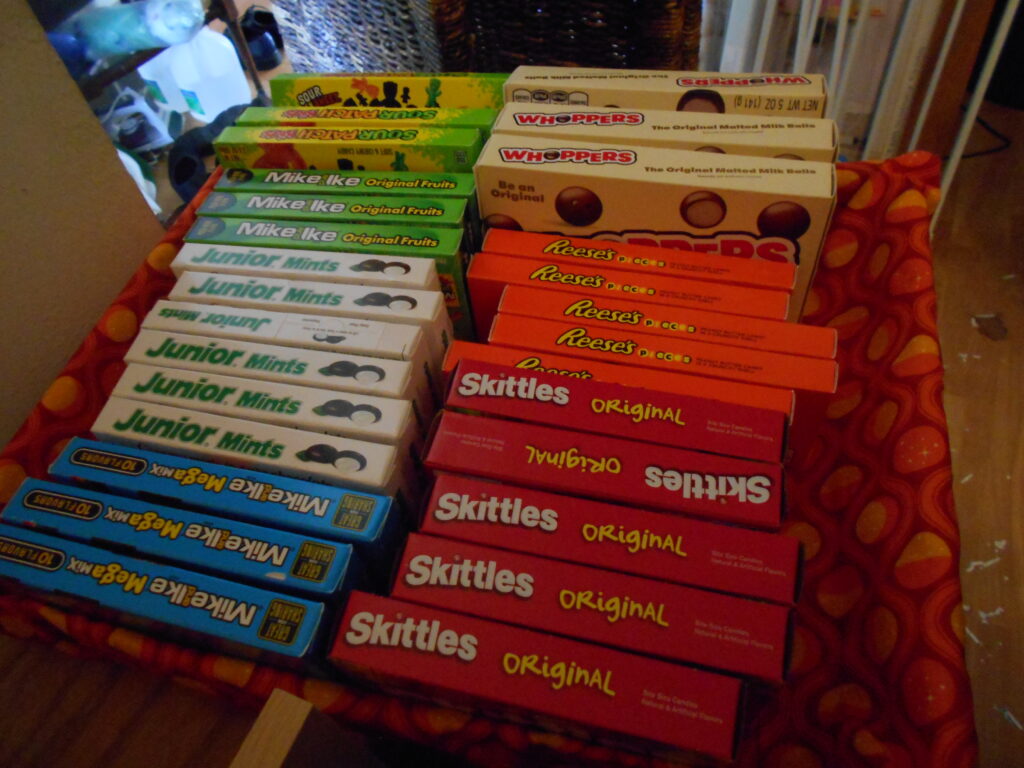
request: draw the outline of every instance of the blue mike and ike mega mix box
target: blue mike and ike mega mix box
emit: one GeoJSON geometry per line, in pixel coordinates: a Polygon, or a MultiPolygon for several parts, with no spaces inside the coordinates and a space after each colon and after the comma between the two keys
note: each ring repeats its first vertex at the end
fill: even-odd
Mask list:
{"type": "Polygon", "coordinates": [[[245,581],[267,589],[297,593],[313,599],[326,600],[348,591],[360,576],[350,544],[320,539],[156,504],[47,481],[27,479],[4,508],[1,520],[86,543],[99,545],[145,558],[151,557],[245,581]]]}
{"type": "Polygon", "coordinates": [[[254,651],[294,660],[306,657],[317,644],[324,612],[324,605],[173,566],[146,561],[23,528],[7,525],[0,527],[0,579],[9,579],[34,592],[85,598],[110,611],[122,612],[184,630],[187,634],[196,633],[220,638],[249,656],[254,651]]]}
{"type": "Polygon", "coordinates": [[[112,493],[142,498],[176,507],[198,510],[245,522],[351,544],[360,560],[377,577],[390,569],[402,526],[400,510],[391,497],[206,462],[185,457],[74,437],[48,469],[54,480],[101,488],[112,493]]]}

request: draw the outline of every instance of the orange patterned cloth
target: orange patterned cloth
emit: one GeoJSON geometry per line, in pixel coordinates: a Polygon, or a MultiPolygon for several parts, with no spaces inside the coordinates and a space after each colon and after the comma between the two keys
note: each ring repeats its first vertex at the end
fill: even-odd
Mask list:
{"type": "MultiPolygon", "coordinates": [[[[788,531],[805,546],[804,584],[796,621],[791,680],[783,688],[755,690],[737,764],[749,768],[821,768],[831,766],[963,768],[977,762],[969,679],[965,669],[958,560],[959,536],[953,505],[929,237],[930,216],[938,200],[939,160],[921,152],[882,162],[839,165],[839,203],[808,304],[808,322],[838,329],[841,380],[817,442],[790,466],[788,531]]],[[[0,625],[9,633],[53,642],[66,651],[130,660],[168,675],[188,679],[242,704],[258,706],[276,686],[305,697],[340,719],[424,742],[488,766],[558,763],[646,766],[660,763],[550,732],[357,689],[184,647],[12,595],[0,595],[0,625]]],[[[113,303],[0,457],[0,498],[6,499],[25,475],[43,476],[47,465],[69,437],[85,433],[124,367],[121,359],[144,314],[173,284],[167,266],[195,214],[192,206],[113,303]]]]}

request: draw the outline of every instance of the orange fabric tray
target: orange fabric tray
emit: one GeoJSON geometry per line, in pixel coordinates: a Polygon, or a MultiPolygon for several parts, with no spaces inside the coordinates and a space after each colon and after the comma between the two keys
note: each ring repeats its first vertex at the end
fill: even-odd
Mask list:
{"type": "MultiPolygon", "coordinates": [[[[755,694],[736,764],[751,768],[813,768],[859,766],[959,768],[975,764],[977,749],[969,682],[965,668],[958,560],[959,534],[954,513],[928,227],[938,196],[939,161],[932,154],[914,153],[880,163],[839,164],[839,204],[807,307],[808,322],[838,329],[841,381],[818,440],[791,465],[787,531],[804,543],[806,561],[802,597],[798,606],[791,680],[784,688],[755,694]]],[[[129,661],[172,676],[185,677],[240,704],[258,706],[276,686],[305,697],[338,719],[424,742],[486,766],[558,764],[649,766],[657,762],[560,734],[315,679],[187,648],[9,594],[0,596],[0,626],[11,634],[57,644],[63,650],[129,661]]],[[[121,359],[145,312],[174,282],[167,267],[215,176],[117,297],[0,456],[0,499],[7,499],[24,475],[40,476],[67,439],[85,432],[123,369],[121,359]]]]}

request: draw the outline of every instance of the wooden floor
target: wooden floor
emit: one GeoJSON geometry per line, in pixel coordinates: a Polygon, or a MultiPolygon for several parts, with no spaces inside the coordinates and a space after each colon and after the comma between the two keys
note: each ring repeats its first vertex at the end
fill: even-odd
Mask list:
{"type": "MultiPolygon", "coordinates": [[[[1024,245],[1024,112],[987,105],[982,114],[992,126],[1013,138],[1015,144],[1005,152],[963,161],[954,187],[946,200],[934,235],[940,335],[946,372],[945,397],[954,472],[954,491],[962,536],[961,564],[967,637],[965,643],[975,697],[975,717],[981,745],[981,765],[987,768],[1024,765],[1024,687],[1019,680],[1024,660],[1024,472],[1024,245]],[[971,316],[999,314],[1009,333],[1003,341],[990,340],[972,326],[971,316]]],[[[998,144],[988,133],[976,128],[969,149],[987,148],[998,144]]]]}
{"type": "MultiPolygon", "coordinates": [[[[983,113],[996,128],[1016,138],[1014,147],[997,155],[965,160],[940,218],[935,240],[941,338],[947,374],[946,395],[958,511],[963,538],[962,560],[968,661],[974,685],[976,720],[981,741],[981,767],[1000,768],[1024,763],[1024,690],[1019,675],[1024,666],[1024,446],[1020,439],[1024,429],[1024,248],[1024,113],[987,105],[983,113]],[[989,340],[971,325],[972,315],[999,314],[1009,331],[1004,341],[989,340]]],[[[0,636],[0,765],[15,768],[182,768],[226,766],[256,714],[236,711],[181,686],[107,663],[79,661],[15,639],[0,636]]],[[[971,150],[991,146],[995,140],[979,129],[972,139],[971,150]]]]}

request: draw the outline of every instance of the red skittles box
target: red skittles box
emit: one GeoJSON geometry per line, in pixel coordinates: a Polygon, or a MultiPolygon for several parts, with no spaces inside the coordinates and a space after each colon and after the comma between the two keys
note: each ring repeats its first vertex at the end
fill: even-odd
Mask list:
{"type": "Polygon", "coordinates": [[[493,344],[481,344],[456,340],[450,345],[442,366],[442,380],[447,382],[461,360],[474,360],[509,366],[526,371],[555,374],[569,378],[614,383],[678,395],[702,397],[777,412],[791,419],[794,413],[794,396],[793,391],[722,379],[711,382],[706,378],[648,368],[609,363],[534,350],[524,350],[493,344]]]}
{"type": "Polygon", "coordinates": [[[394,688],[449,705],[468,706],[499,712],[504,718],[536,723],[546,728],[568,729],[576,738],[624,747],[666,759],[681,760],[680,750],[701,752],[727,761],[734,753],[743,684],[738,679],[589,644],[397,600],[356,592],[349,599],[329,659],[341,669],[386,688],[394,688]]]}
{"type": "Polygon", "coordinates": [[[550,373],[534,372],[472,360],[463,360],[456,369],[447,393],[446,407],[500,417],[666,445],[765,461],[780,461],[783,456],[786,421],[782,414],[768,410],[735,405],[709,399],[591,380],[569,378],[550,373]]]}
{"type": "Polygon", "coordinates": [[[719,456],[646,443],[510,421],[448,412],[441,416],[425,463],[432,469],[483,477],[555,491],[614,501],[763,528],[778,529],[784,511],[781,465],[719,456]]]}
{"type": "Polygon", "coordinates": [[[691,519],[546,492],[465,476],[439,472],[419,529],[424,533],[683,584],[786,604],[792,604],[797,596],[801,558],[798,541],[793,537],[697,521],[691,519]]]}
{"type": "Polygon", "coordinates": [[[391,594],[396,598],[426,604],[654,656],[778,682],[785,677],[791,609],[781,606],[614,572],[418,534],[409,535],[391,594]]]}

